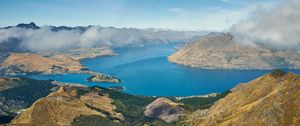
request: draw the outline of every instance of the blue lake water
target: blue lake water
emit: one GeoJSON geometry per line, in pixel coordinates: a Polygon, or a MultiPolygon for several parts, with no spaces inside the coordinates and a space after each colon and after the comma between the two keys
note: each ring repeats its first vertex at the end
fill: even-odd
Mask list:
{"type": "MultiPolygon", "coordinates": [[[[83,60],[82,63],[90,69],[94,71],[101,72],[121,78],[122,82],[118,84],[96,83],[87,82],[86,79],[91,75],[85,74],[75,74],[53,75],[28,75],[31,77],[37,79],[51,79],[66,82],[80,83],[92,86],[96,85],[105,87],[116,86],[123,86],[127,89],[123,91],[132,94],[151,96],[184,96],[199,95],[217,92],[223,92],[228,90],[240,83],[245,83],[270,72],[271,71],[255,70],[207,70],[191,68],[180,65],[172,64],[167,61],[167,57],[176,51],[175,46],[178,46],[175,44],[167,44],[165,45],[156,45],[141,47],[135,47],[119,48],[113,49],[120,54],[116,56],[104,57],[83,60]]],[[[291,71],[300,74],[300,70],[289,70],[291,71]]]]}

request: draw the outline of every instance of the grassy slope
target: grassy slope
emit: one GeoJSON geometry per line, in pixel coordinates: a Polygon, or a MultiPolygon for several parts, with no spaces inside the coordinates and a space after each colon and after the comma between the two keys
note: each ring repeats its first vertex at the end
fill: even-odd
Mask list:
{"type": "MultiPolygon", "coordinates": [[[[125,121],[121,123],[116,123],[98,116],[81,116],[76,118],[72,124],[72,125],[77,126],[83,126],[87,125],[92,126],[102,125],[109,126],[138,126],[146,124],[153,125],[165,126],[169,126],[180,125],[179,123],[171,123],[169,124],[159,119],[154,119],[148,118],[144,116],[144,110],[145,106],[146,106],[156,99],[155,97],[148,97],[132,95],[104,88],[101,88],[103,94],[109,94],[110,98],[114,99],[114,103],[117,107],[117,111],[122,113],[124,116],[126,121],[125,121]]],[[[225,97],[229,92],[226,92],[221,94],[216,97],[200,98],[188,98],[177,101],[172,96],[168,98],[176,102],[180,102],[185,104],[185,106],[184,106],[188,111],[188,112],[196,110],[202,108],[206,108],[213,104],[216,101],[221,98],[225,97]]],[[[87,91],[79,91],[83,94],[87,91]]]]}

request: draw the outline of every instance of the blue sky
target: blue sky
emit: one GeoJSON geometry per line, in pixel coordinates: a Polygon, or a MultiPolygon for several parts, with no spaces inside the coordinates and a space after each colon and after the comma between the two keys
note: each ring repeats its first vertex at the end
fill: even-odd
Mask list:
{"type": "Polygon", "coordinates": [[[285,0],[0,0],[0,26],[14,25],[23,22],[29,22],[33,21],[40,25],[65,25],[69,26],[86,25],[96,25],[105,26],[124,27],[149,28],[159,28],[181,30],[225,30],[238,21],[251,15],[254,10],[259,7],[269,8],[285,0]]]}

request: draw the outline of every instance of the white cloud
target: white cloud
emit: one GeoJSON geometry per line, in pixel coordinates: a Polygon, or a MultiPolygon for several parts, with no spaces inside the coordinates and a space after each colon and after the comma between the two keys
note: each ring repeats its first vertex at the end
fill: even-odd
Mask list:
{"type": "Polygon", "coordinates": [[[212,8],[200,8],[196,9],[174,8],[170,8],[169,11],[175,14],[176,14],[175,18],[172,18],[167,21],[160,22],[160,26],[168,28],[186,30],[206,30],[221,31],[229,29],[233,24],[242,19],[246,17],[252,11],[254,7],[252,6],[248,6],[247,8],[230,10],[216,7],[212,8]]]}
{"type": "Polygon", "coordinates": [[[87,30],[83,32],[78,30],[60,30],[56,32],[51,30],[50,27],[44,26],[37,30],[20,28],[15,27],[8,29],[0,29],[0,43],[6,41],[10,41],[9,38],[17,38],[21,40],[21,47],[34,51],[40,51],[58,49],[63,49],[85,47],[104,46],[111,46],[115,47],[133,45],[138,45],[142,43],[172,42],[177,41],[184,41],[192,38],[202,33],[171,31],[156,30],[146,29],[145,30],[139,29],[121,28],[123,29],[108,27],[101,27],[97,26],[88,28],[87,30]]]}
{"type": "Polygon", "coordinates": [[[299,46],[300,40],[300,0],[292,0],[290,2],[277,7],[270,10],[270,9],[257,8],[256,13],[249,19],[241,21],[233,26],[231,29],[231,31],[239,41],[246,42],[262,43],[271,44],[277,47],[288,47],[286,48],[292,47],[299,46]]]}

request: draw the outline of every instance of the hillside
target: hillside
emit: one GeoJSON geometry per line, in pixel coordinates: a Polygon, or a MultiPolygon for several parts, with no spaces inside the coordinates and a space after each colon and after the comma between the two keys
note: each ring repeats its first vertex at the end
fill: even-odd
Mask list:
{"type": "Polygon", "coordinates": [[[161,125],[168,126],[179,125],[182,118],[185,114],[201,108],[207,108],[216,101],[227,95],[228,92],[209,97],[199,97],[177,99],[173,97],[164,98],[139,96],[128,94],[122,92],[100,87],[89,87],[82,85],[61,83],[63,82],[35,80],[26,78],[14,77],[0,77],[0,84],[1,89],[0,94],[0,103],[1,105],[0,124],[10,123],[12,125],[53,125],[96,126],[100,125],[111,126],[121,125],[119,126],[138,126],[146,124],[151,125],[161,125]]]}
{"type": "Polygon", "coordinates": [[[293,69],[300,69],[300,59],[298,56],[300,53],[299,51],[292,50],[274,49],[265,45],[249,45],[240,43],[235,41],[233,37],[229,34],[220,34],[211,34],[200,38],[193,42],[189,43],[172,55],[167,58],[170,62],[198,68],[209,69],[264,69],[262,70],[268,69],[268,70],[276,68],[293,69]]]}
{"type": "Polygon", "coordinates": [[[76,72],[82,72],[86,69],[85,68],[79,61],[69,57],[62,55],[57,55],[50,57],[45,57],[37,54],[25,53],[12,53],[3,60],[0,64],[0,69],[1,73],[43,73],[47,74],[54,73],[64,73],[71,72],[69,73],[76,72]]]}
{"type": "Polygon", "coordinates": [[[246,126],[250,125],[261,126],[279,126],[296,125],[300,125],[300,106],[299,102],[300,96],[300,76],[296,75],[292,73],[284,73],[280,71],[276,71],[266,75],[252,81],[247,84],[240,85],[233,89],[231,93],[221,100],[217,102],[211,107],[208,109],[201,109],[193,113],[187,117],[185,123],[186,125],[209,126],[246,126]]]}
{"type": "Polygon", "coordinates": [[[70,125],[73,120],[78,116],[83,115],[96,115],[100,116],[104,118],[108,118],[114,121],[118,122],[123,120],[122,114],[115,112],[116,107],[112,104],[112,100],[106,96],[99,96],[96,88],[94,91],[87,93],[81,95],[83,96],[79,96],[77,89],[85,89],[86,87],[62,86],[59,90],[50,94],[46,97],[38,100],[29,108],[25,111],[19,116],[11,122],[11,125],[41,125],[45,126],[50,125],[48,126],[59,125],[70,125]]]}

